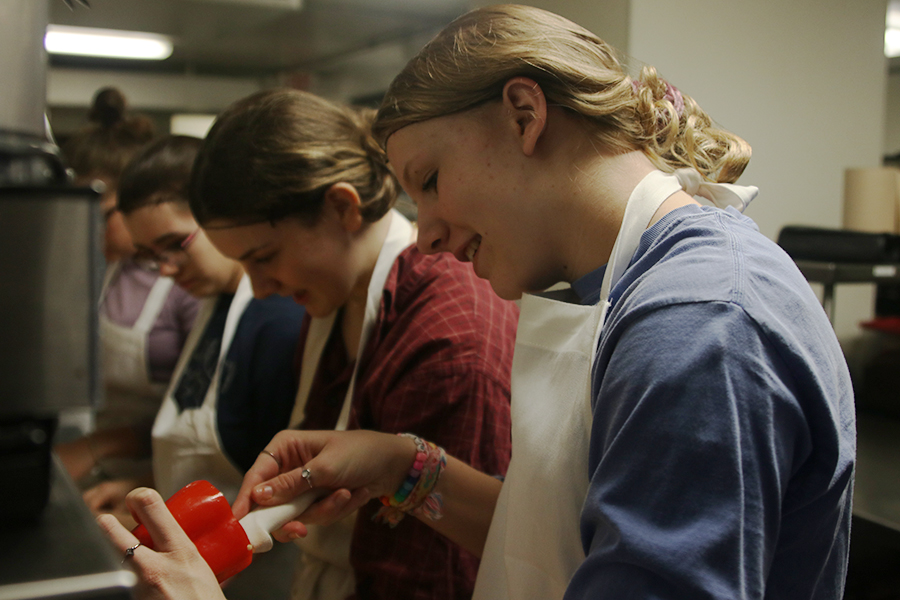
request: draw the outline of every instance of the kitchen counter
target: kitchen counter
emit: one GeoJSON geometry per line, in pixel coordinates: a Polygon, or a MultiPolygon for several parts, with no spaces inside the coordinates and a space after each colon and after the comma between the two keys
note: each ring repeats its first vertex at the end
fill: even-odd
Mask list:
{"type": "Polygon", "coordinates": [[[856,478],[853,511],[854,515],[895,530],[900,534],[900,420],[891,417],[860,412],[857,418],[858,438],[856,478]]]}
{"type": "Polygon", "coordinates": [[[900,420],[874,413],[859,412],[857,416],[858,436],[857,463],[853,507],[849,569],[844,600],[862,600],[900,598],[900,572],[896,569],[900,561],[900,420]]]}
{"type": "MultiPolygon", "coordinates": [[[[42,598],[123,600],[131,598],[130,590],[136,582],[134,574],[121,566],[121,558],[106,540],[73,484],[58,462],[54,460],[49,503],[39,523],[0,527],[0,545],[3,549],[3,559],[0,563],[0,600],[26,600],[42,598]]],[[[874,566],[891,556],[888,568],[895,570],[894,561],[900,551],[900,420],[875,414],[859,413],[858,418],[858,450],[853,512],[854,516],[853,542],[857,561],[851,560],[851,575],[856,574],[855,580],[872,581],[874,566]]]]}
{"type": "Polygon", "coordinates": [[[0,562],[0,600],[21,600],[42,598],[92,600],[122,600],[133,598],[130,591],[136,583],[136,575],[121,566],[122,557],[117,554],[96,523],[94,518],[81,499],[80,494],[58,461],[54,457],[48,506],[37,522],[6,524],[0,525],[0,546],[3,558],[0,562]]]}

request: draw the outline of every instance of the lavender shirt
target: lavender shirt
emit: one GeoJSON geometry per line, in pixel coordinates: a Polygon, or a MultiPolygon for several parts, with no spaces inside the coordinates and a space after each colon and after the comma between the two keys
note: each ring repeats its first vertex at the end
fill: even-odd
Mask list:
{"type": "MultiPolygon", "coordinates": [[[[199,300],[193,297],[177,285],[173,285],[159,314],[149,334],[147,349],[151,381],[166,383],[171,377],[185,341],[191,329],[199,307],[199,300]]],[[[126,259],[109,285],[101,309],[101,314],[116,324],[127,327],[133,326],[138,319],[151,290],[159,275],[141,268],[126,259]]]]}

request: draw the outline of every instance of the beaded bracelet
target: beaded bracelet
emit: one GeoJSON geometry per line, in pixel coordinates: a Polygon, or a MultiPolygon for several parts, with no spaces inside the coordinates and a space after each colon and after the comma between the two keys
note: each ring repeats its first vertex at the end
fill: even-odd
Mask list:
{"type": "Polygon", "coordinates": [[[402,520],[406,513],[413,513],[434,520],[441,519],[443,504],[440,494],[433,492],[442,470],[446,465],[446,456],[443,449],[412,434],[402,433],[398,436],[411,438],[415,443],[417,452],[412,466],[403,483],[393,496],[384,496],[380,498],[383,505],[373,517],[373,520],[386,523],[393,528],[402,520]]]}

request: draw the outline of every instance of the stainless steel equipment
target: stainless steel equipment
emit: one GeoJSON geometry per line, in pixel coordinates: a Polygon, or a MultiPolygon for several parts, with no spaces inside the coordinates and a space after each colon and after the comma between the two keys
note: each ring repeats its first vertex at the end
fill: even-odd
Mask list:
{"type": "Polygon", "coordinates": [[[43,37],[47,22],[48,0],[0,0],[0,143],[0,544],[4,549],[0,577],[0,599],[9,600],[40,598],[113,600],[129,598],[135,575],[119,565],[120,558],[103,536],[70,480],[52,453],[53,432],[61,410],[92,404],[98,393],[97,307],[102,259],[99,249],[99,194],[91,189],[74,187],[70,183],[56,145],[51,141],[44,116],[46,70],[43,37]]]}
{"type": "Polygon", "coordinates": [[[0,323],[0,514],[0,522],[39,517],[49,495],[50,453],[57,416],[65,408],[90,405],[97,392],[97,314],[99,248],[97,193],[89,189],[77,189],[66,185],[64,170],[53,146],[15,134],[0,134],[0,323]]]}
{"type": "Polygon", "coordinates": [[[63,408],[90,404],[96,392],[96,324],[97,272],[99,264],[97,193],[89,189],[77,189],[69,184],[57,147],[48,140],[43,113],[44,78],[42,36],[47,20],[46,0],[5,0],[0,6],[0,44],[16,43],[22,46],[0,48],[0,68],[12,70],[14,80],[0,74],[2,80],[16,84],[0,86],[0,290],[0,517],[0,522],[38,516],[48,500],[49,489],[50,451],[56,416],[63,408]]]}

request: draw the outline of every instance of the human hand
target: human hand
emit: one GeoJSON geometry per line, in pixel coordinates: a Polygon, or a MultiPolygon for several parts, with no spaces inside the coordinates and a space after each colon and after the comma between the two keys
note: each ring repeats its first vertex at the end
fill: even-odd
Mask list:
{"type": "Polygon", "coordinates": [[[60,459],[64,467],[69,474],[73,481],[78,481],[90,473],[95,464],[95,459],[93,455],[88,437],[83,437],[72,441],[56,445],[53,449],[60,459]]]}
{"type": "Polygon", "coordinates": [[[309,431],[287,430],[276,435],[266,447],[277,459],[262,453],[246,475],[233,507],[233,511],[238,519],[246,515],[254,504],[269,506],[285,503],[314,487],[336,490],[331,494],[315,503],[299,517],[272,535],[281,542],[307,535],[305,523],[323,525],[334,523],[356,510],[372,498],[394,493],[402,483],[413,461],[416,451],[414,443],[408,439],[389,434],[363,430],[349,431],[309,431]],[[301,476],[305,468],[312,474],[309,481],[301,476]]]}
{"type": "Polygon", "coordinates": [[[102,482],[90,488],[83,493],[83,499],[91,511],[96,515],[103,513],[112,513],[125,527],[132,528],[136,525],[126,504],[125,500],[128,493],[140,485],[139,479],[118,479],[102,482]]]}
{"type": "MultiPolygon", "coordinates": [[[[138,488],[127,495],[126,504],[136,519],[146,527],[153,541],[156,550],[140,545],[126,561],[136,573],[139,579],[135,597],[141,600],[169,599],[174,600],[212,600],[225,598],[213,572],[198,552],[196,547],[172,516],[159,494],[154,489],[138,488]]],[[[138,544],[137,538],[111,515],[105,514],[98,517],[97,522],[118,550],[124,555],[128,549],[138,544]]]]}

